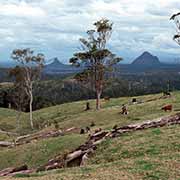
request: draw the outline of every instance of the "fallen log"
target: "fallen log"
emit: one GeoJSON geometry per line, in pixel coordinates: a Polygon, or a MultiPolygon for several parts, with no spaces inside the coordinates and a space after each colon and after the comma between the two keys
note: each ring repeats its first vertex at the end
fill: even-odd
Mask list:
{"type": "Polygon", "coordinates": [[[29,170],[23,170],[16,172],[11,173],[6,176],[12,176],[12,177],[19,174],[23,175],[27,175],[31,174],[35,172],[35,170],[31,169],[29,170]]]}
{"type": "Polygon", "coordinates": [[[0,172],[0,176],[7,176],[11,174],[12,175],[14,173],[20,172],[28,170],[28,166],[26,165],[21,165],[23,166],[15,167],[7,168],[1,171],[0,172]]]}
{"type": "Polygon", "coordinates": [[[1,135],[2,134],[5,134],[9,136],[12,135],[13,136],[17,136],[18,134],[13,132],[3,131],[5,130],[0,130],[1,135]]]}
{"type": "Polygon", "coordinates": [[[14,145],[14,143],[12,142],[4,141],[0,141],[0,147],[13,147],[14,145]]]}
{"type": "Polygon", "coordinates": [[[56,137],[64,135],[62,134],[64,133],[60,130],[55,130],[57,131],[51,131],[38,133],[22,136],[18,137],[15,141],[16,145],[20,145],[22,144],[29,143],[34,140],[44,139],[52,137],[56,137]]]}
{"type": "Polygon", "coordinates": [[[89,155],[93,153],[96,149],[98,144],[102,143],[104,141],[108,138],[111,138],[120,136],[121,134],[139,130],[141,130],[149,128],[161,127],[166,125],[179,124],[180,124],[180,113],[175,115],[166,117],[159,118],[151,121],[147,121],[140,123],[130,125],[117,128],[109,132],[105,131],[98,132],[91,135],[90,136],[87,142],[68,154],[63,157],[65,158],[61,158],[51,161],[42,168],[46,170],[47,170],[55,168],[69,167],[76,166],[83,166],[85,165],[89,155]]]}
{"type": "MultiPolygon", "coordinates": [[[[90,155],[97,149],[97,145],[104,141],[108,138],[112,138],[120,136],[122,134],[130,132],[152,128],[161,127],[169,125],[180,124],[180,113],[173,115],[156,119],[151,121],[145,121],[141,123],[133,124],[125,126],[119,127],[120,128],[117,127],[111,131],[107,132],[108,131],[103,131],[96,133],[92,134],[85,143],[73,151],[62,156],[57,156],[56,158],[52,159],[46,164],[40,167],[35,170],[36,172],[50,170],[60,168],[76,166],[84,166],[87,162],[89,155],[90,155]]],[[[12,168],[8,168],[0,172],[0,176],[4,176],[12,174],[13,171],[12,168]]]]}
{"type": "Polygon", "coordinates": [[[180,124],[180,113],[178,113],[178,114],[165,117],[159,118],[156,119],[151,121],[147,121],[140,123],[130,125],[121,127],[119,128],[115,128],[117,129],[113,130],[110,136],[118,137],[116,136],[119,134],[121,134],[134,131],[146,129],[151,128],[161,127],[169,125],[180,124]]]}
{"type": "Polygon", "coordinates": [[[36,169],[36,172],[47,171],[52,169],[56,169],[65,167],[65,162],[64,161],[66,154],[62,157],[63,156],[58,156],[53,159],[49,160],[46,164],[42,165],[36,169]]]}
{"type": "Polygon", "coordinates": [[[15,141],[18,142],[23,141],[31,136],[30,134],[26,135],[17,137],[15,141]]]}
{"type": "Polygon", "coordinates": [[[73,152],[67,155],[66,157],[66,161],[67,163],[76,158],[80,156],[82,156],[83,152],[82,150],[78,150],[78,151],[73,152]]]}
{"type": "Polygon", "coordinates": [[[82,158],[85,153],[84,151],[80,150],[73,152],[67,155],[65,159],[65,167],[69,167],[80,166],[82,158]]]}
{"type": "Polygon", "coordinates": [[[3,177],[1,176],[6,176],[12,172],[14,168],[10,167],[12,168],[7,168],[1,171],[0,172],[0,176],[3,177]]]}
{"type": "Polygon", "coordinates": [[[73,128],[69,128],[65,130],[64,129],[64,133],[75,133],[73,132],[78,133],[79,133],[80,128],[72,127],[73,128]]]}
{"type": "Polygon", "coordinates": [[[109,133],[105,131],[103,131],[93,134],[90,136],[90,140],[95,141],[97,141],[101,139],[107,135],[105,134],[109,133]]]}
{"type": "Polygon", "coordinates": [[[22,171],[28,170],[28,166],[26,165],[22,165],[22,166],[14,168],[12,172],[12,173],[22,171]]]}
{"type": "Polygon", "coordinates": [[[83,157],[86,153],[86,155],[91,155],[89,154],[93,153],[96,148],[96,147],[95,143],[104,138],[107,133],[102,131],[103,132],[96,133],[89,137],[88,141],[73,151],[69,153],[64,155],[63,157],[61,156],[51,160],[46,164],[42,166],[40,166],[37,170],[37,172],[41,171],[54,169],[68,167],[74,167],[82,165],[83,157]]]}
{"type": "Polygon", "coordinates": [[[30,134],[18,137],[12,142],[6,141],[0,141],[0,147],[12,147],[21,145],[29,143],[35,140],[45,139],[48,138],[62,136],[64,135],[62,131],[61,130],[57,130],[55,131],[42,132],[38,133],[30,134]]]}

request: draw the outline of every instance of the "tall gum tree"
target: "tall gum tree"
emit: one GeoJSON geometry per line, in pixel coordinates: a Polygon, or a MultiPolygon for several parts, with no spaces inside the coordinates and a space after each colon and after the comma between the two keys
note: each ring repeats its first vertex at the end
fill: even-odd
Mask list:
{"type": "Polygon", "coordinates": [[[23,81],[25,83],[21,83],[28,98],[29,104],[29,106],[30,116],[29,116],[31,128],[34,129],[33,118],[33,113],[32,115],[33,108],[32,110],[33,98],[33,85],[34,81],[39,79],[44,63],[45,57],[43,54],[40,54],[34,55],[34,51],[30,50],[32,49],[26,48],[28,49],[17,49],[12,52],[11,57],[14,60],[19,63],[19,72],[15,74],[16,78],[17,76],[21,76],[21,78],[19,78],[19,81],[23,81]]]}
{"type": "Polygon", "coordinates": [[[100,108],[100,99],[102,94],[106,79],[105,76],[108,71],[108,74],[115,64],[116,64],[123,59],[119,57],[118,57],[114,54],[108,49],[107,48],[107,43],[111,36],[112,32],[113,23],[107,19],[102,19],[94,23],[95,28],[87,31],[87,38],[82,38],[80,39],[81,47],[81,51],[77,53],[75,53],[73,57],[70,59],[70,63],[78,67],[83,65],[84,69],[84,70],[76,75],[75,78],[80,81],[86,83],[90,83],[95,91],[96,93],[96,109],[99,110],[100,108]]]}

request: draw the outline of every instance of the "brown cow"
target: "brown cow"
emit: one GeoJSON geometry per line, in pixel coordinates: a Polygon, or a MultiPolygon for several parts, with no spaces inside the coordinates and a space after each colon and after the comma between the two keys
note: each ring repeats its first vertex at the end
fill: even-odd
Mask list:
{"type": "Polygon", "coordinates": [[[172,111],[172,105],[167,105],[161,108],[161,109],[165,111],[165,112],[170,111],[172,111]]]}
{"type": "Polygon", "coordinates": [[[110,101],[110,97],[109,96],[105,96],[107,97],[104,97],[104,101],[110,101]]]}

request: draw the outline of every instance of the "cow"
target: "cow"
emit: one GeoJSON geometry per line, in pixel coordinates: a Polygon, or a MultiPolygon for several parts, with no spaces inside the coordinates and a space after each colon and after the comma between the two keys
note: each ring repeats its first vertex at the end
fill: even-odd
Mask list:
{"type": "Polygon", "coordinates": [[[137,103],[137,99],[135,98],[133,98],[132,101],[132,103],[137,103]]]}
{"type": "Polygon", "coordinates": [[[128,114],[127,108],[123,103],[122,108],[121,114],[126,115],[128,114]]]}
{"type": "Polygon", "coordinates": [[[104,101],[110,101],[110,97],[109,96],[105,96],[107,97],[104,97],[104,101]]]}
{"type": "Polygon", "coordinates": [[[163,96],[171,96],[171,93],[169,92],[163,92],[163,96]]]}
{"type": "Polygon", "coordinates": [[[170,111],[172,111],[172,105],[166,105],[161,108],[161,109],[165,111],[165,112],[170,111]]]}

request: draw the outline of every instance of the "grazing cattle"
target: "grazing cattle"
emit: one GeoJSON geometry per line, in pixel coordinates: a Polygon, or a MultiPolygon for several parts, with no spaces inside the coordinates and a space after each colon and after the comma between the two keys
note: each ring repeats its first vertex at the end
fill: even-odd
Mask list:
{"type": "Polygon", "coordinates": [[[171,93],[169,92],[163,92],[163,95],[166,96],[171,96],[171,93]]]}
{"type": "Polygon", "coordinates": [[[136,103],[137,101],[136,97],[135,99],[134,97],[132,100],[132,103],[136,103]]]}
{"type": "Polygon", "coordinates": [[[165,111],[165,112],[168,111],[172,111],[172,105],[167,105],[161,108],[161,109],[165,111]]]}
{"type": "Polygon", "coordinates": [[[123,103],[122,108],[121,114],[122,114],[125,115],[123,114],[127,115],[128,113],[127,108],[123,103]]]}
{"type": "Polygon", "coordinates": [[[109,101],[110,99],[111,98],[107,96],[105,97],[104,98],[105,101],[109,101]]]}

